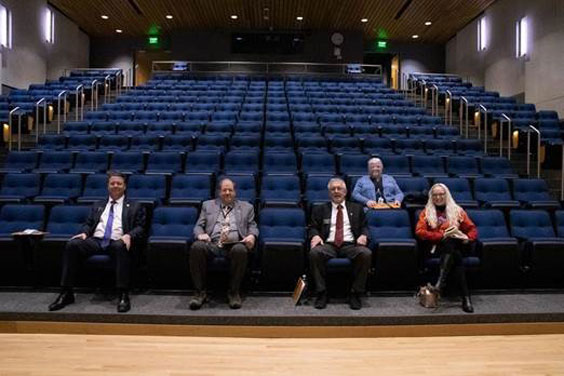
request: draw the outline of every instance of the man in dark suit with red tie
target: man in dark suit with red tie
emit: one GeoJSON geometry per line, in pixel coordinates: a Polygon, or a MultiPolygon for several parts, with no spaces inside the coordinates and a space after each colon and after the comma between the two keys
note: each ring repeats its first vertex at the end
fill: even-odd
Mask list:
{"type": "Polygon", "coordinates": [[[116,285],[119,295],[117,310],[122,313],[130,310],[129,287],[131,261],[135,246],[144,238],[145,211],[141,204],[125,199],[126,182],[123,174],[111,171],[108,175],[108,184],[109,198],[94,204],[90,213],[79,234],[72,237],[67,243],[63,255],[63,263],[61,283],[62,290],[58,297],[49,307],[50,311],[60,310],[75,301],[73,289],[81,260],[96,254],[108,254],[114,259],[116,270],[116,285]]]}
{"type": "Polygon", "coordinates": [[[317,296],[314,305],[318,309],[325,308],[328,300],[325,280],[327,260],[337,257],[345,257],[351,260],[353,264],[353,281],[349,298],[349,307],[356,310],[362,308],[361,296],[365,291],[366,283],[371,261],[371,250],[366,247],[368,240],[368,232],[365,215],[362,206],[356,203],[346,201],[347,190],[345,182],[339,178],[332,178],[328,184],[329,195],[332,202],[314,207],[312,212],[309,226],[310,250],[309,256],[310,260],[310,268],[314,279],[317,296]]]}

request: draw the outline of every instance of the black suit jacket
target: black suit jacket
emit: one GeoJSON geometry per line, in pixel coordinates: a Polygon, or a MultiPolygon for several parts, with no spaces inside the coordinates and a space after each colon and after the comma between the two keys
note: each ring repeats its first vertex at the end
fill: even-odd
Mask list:
{"type": "MultiPolygon", "coordinates": [[[[329,235],[331,223],[332,205],[330,202],[324,204],[315,206],[312,212],[308,228],[309,239],[317,235],[319,235],[325,242],[329,235]]],[[[350,224],[355,240],[360,236],[363,235],[369,236],[369,233],[363,206],[357,203],[347,201],[345,204],[350,224]]]]}
{"type": "MultiPolygon", "coordinates": [[[[132,247],[140,242],[144,240],[144,231],[146,219],[145,209],[140,203],[128,200],[126,197],[123,204],[122,219],[122,225],[124,234],[130,234],[132,242],[132,247]]],[[[104,200],[95,203],[92,208],[90,213],[80,232],[86,233],[88,237],[94,236],[93,235],[108,201],[104,200]]]]}

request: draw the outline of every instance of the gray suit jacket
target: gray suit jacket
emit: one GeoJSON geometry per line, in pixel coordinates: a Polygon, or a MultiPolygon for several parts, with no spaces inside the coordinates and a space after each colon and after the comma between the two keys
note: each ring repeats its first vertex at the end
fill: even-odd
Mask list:
{"type": "MultiPolygon", "coordinates": [[[[254,209],[252,205],[243,201],[235,200],[234,203],[233,212],[235,213],[237,226],[241,239],[252,233],[257,238],[259,233],[254,217],[254,209]]],[[[220,213],[220,199],[219,199],[205,201],[202,205],[200,215],[193,231],[195,237],[201,234],[206,233],[211,236],[215,224],[220,213]]]]}

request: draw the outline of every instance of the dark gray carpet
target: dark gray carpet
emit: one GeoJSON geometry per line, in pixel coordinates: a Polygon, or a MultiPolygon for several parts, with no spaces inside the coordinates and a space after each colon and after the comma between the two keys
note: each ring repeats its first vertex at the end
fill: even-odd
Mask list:
{"type": "Polygon", "coordinates": [[[58,312],[48,312],[47,307],[58,294],[50,292],[0,292],[0,320],[25,320],[122,323],[186,324],[197,325],[290,325],[294,326],[313,325],[394,325],[422,324],[484,323],[551,322],[564,321],[564,293],[490,294],[478,294],[473,296],[475,314],[469,314],[462,312],[458,299],[444,299],[439,309],[425,309],[419,305],[413,296],[374,296],[365,298],[363,310],[351,311],[344,299],[332,299],[325,310],[314,310],[311,300],[300,306],[294,306],[290,297],[246,296],[241,310],[230,310],[224,296],[214,296],[201,310],[191,311],[188,306],[189,294],[154,294],[150,293],[132,294],[132,310],[125,314],[117,314],[116,309],[117,298],[108,295],[87,293],[76,293],[76,303],[58,312]]]}

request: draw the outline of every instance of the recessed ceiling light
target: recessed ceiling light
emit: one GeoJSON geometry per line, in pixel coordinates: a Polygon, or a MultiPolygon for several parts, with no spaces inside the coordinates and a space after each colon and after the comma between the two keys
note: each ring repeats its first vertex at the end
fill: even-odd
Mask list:
{"type": "Polygon", "coordinates": [[[231,15],[230,18],[234,20],[237,20],[238,18],[238,16],[236,15],[231,15]]]}
{"type": "Polygon", "coordinates": [[[297,16],[296,19],[297,21],[301,21],[305,18],[302,16],[297,16]]]}
{"type": "Polygon", "coordinates": [[[121,29],[116,29],[116,31],[115,29],[116,33],[121,33],[124,31],[121,29]]]}
{"type": "Polygon", "coordinates": [[[238,41],[242,41],[244,39],[241,37],[236,37],[237,42],[238,41]]]}
{"type": "Polygon", "coordinates": [[[173,19],[173,16],[169,14],[169,15],[164,16],[167,18],[165,19],[170,19],[168,20],[173,19]]]}
{"type": "Polygon", "coordinates": [[[363,23],[367,23],[368,21],[368,19],[366,18],[362,18],[361,21],[363,23]]]}
{"type": "Polygon", "coordinates": [[[413,37],[411,38],[415,39],[419,38],[419,35],[415,34],[411,36],[413,37]]]}
{"type": "Polygon", "coordinates": [[[427,21],[424,23],[427,27],[428,26],[432,25],[432,22],[431,21],[427,21]]]}
{"type": "Polygon", "coordinates": [[[101,15],[101,18],[105,20],[109,19],[109,16],[105,15],[101,15]]]}

